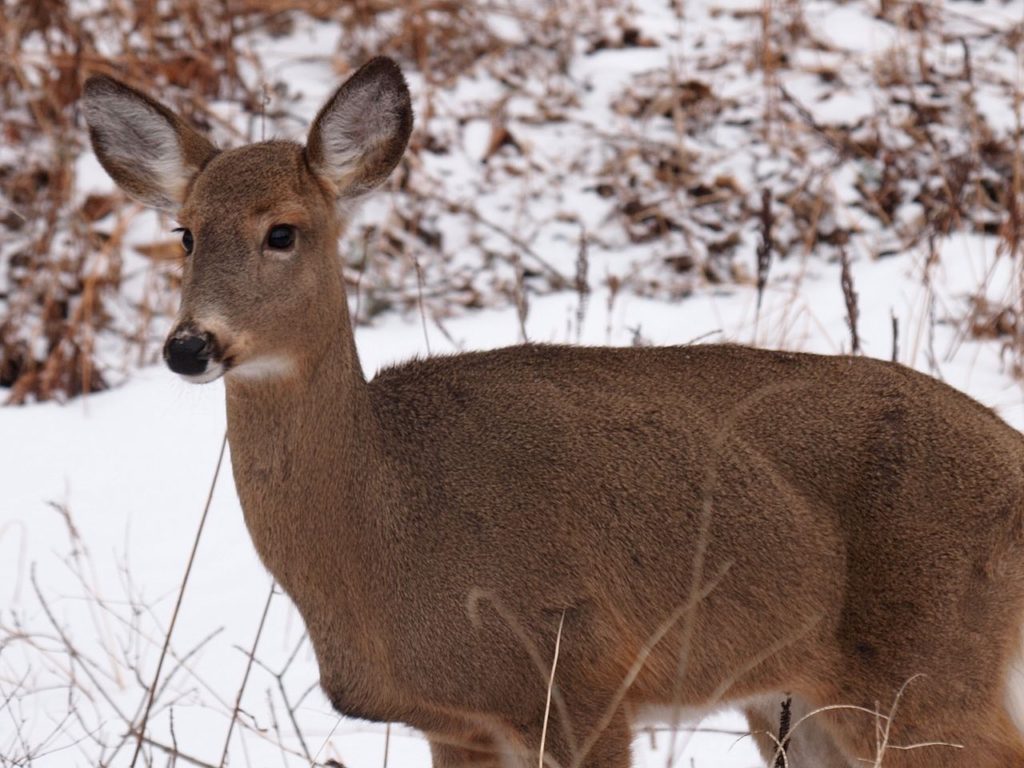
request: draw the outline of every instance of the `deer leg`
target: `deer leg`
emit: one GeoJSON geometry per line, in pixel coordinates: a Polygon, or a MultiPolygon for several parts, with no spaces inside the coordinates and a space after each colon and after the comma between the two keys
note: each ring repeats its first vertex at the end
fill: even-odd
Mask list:
{"type": "Polygon", "coordinates": [[[521,768],[536,763],[527,760],[525,751],[520,747],[489,736],[475,735],[468,737],[434,733],[427,735],[431,751],[433,768],[521,768]]]}
{"type": "Polygon", "coordinates": [[[499,757],[495,752],[485,749],[486,745],[475,745],[465,746],[461,744],[451,743],[447,738],[439,736],[429,736],[428,740],[430,744],[433,768],[501,768],[499,757]]]}
{"type": "MultiPolygon", "coordinates": [[[[602,727],[596,719],[593,726],[586,727],[587,719],[574,716],[574,724],[578,724],[579,744],[569,745],[561,728],[555,723],[549,725],[545,738],[545,765],[554,768],[631,768],[631,758],[632,730],[627,716],[621,715],[602,727]]],[[[538,745],[535,756],[539,753],[539,733],[536,741],[538,745]]]]}
{"type": "Polygon", "coordinates": [[[906,707],[896,713],[890,732],[884,739],[884,723],[881,730],[871,724],[849,718],[837,718],[831,724],[836,740],[852,758],[851,764],[880,764],[888,768],[1006,768],[1010,766],[1024,766],[1024,740],[1011,723],[1007,715],[997,707],[990,711],[959,711],[946,713],[942,718],[906,707]]]}

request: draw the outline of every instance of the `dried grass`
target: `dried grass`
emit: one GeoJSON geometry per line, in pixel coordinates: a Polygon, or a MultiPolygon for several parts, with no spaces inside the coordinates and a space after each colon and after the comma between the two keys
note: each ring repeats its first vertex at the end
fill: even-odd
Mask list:
{"type": "MultiPolygon", "coordinates": [[[[764,291],[765,264],[742,262],[765,223],[764,190],[770,190],[772,259],[809,254],[830,260],[865,230],[888,233],[889,250],[904,251],[960,230],[999,237],[1001,255],[1022,272],[1021,92],[976,52],[1020,40],[1021,28],[993,29],[939,5],[885,3],[879,15],[908,42],[874,61],[837,49],[808,24],[802,4],[788,0],[763,3],[757,11],[712,11],[735,18],[750,34],[711,54],[683,51],[667,69],[639,73],[605,105],[615,122],[590,127],[580,109],[583,83],[573,76],[574,63],[586,57],[665,45],[665,37],[636,23],[637,15],[611,0],[584,0],[531,7],[498,2],[363,0],[340,4],[314,0],[234,0],[228,4],[119,2],[99,11],[61,0],[5,1],[0,30],[12,51],[0,63],[0,131],[18,155],[0,155],[0,382],[10,403],[66,397],[100,389],[118,379],[118,370],[153,360],[176,289],[176,246],[162,240],[128,249],[125,239],[131,216],[120,197],[77,193],[74,162],[88,150],[77,104],[82,82],[91,72],[109,72],[158,95],[225,144],[260,138],[269,127],[294,128],[295,85],[268,77],[258,54],[260,40],[282,38],[314,23],[340,25],[344,42],[332,63],[340,77],[377,52],[393,55],[421,79],[418,131],[393,184],[393,205],[382,224],[356,226],[345,242],[346,268],[361,292],[356,322],[371,322],[384,311],[416,312],[438,324],[455,312],[496,304],[513,304],[525,329],[526,296],[574,288],[570,259],[557,264],[536,246],[541,234],[584,225],[576,212],[552,205],[544,192],[573,176],[610,215],[600,229],[587,228],[588,259],[614,260],[615,251],[645,246],[648,260],[615,270],[616,290],[671,299],[686,297],[701,283],[756,282],[764,291]],[[868,119],[823,124],[786,84],[795,76],[813,77],[828,92],[871,90],[878,107],[868,119]],[[467,197],[446,185],[434,162],[459,149],[461,126],[475,119],[492,124],[475,190],[467,197]],[[561,124],[574,124],[589,140],[564,165],[553,166],[536,130],[561,124]],[[1012,89],[1018,124],[1015,137],[993,127],[978,102],[981,89],[1012,89]],[[740,137],[730,152],[771,160],[752,190],[739,181],[717,147],[723,130],[740,137]],[[493,79],[494,95],[454,107],[442,96],[466,77],[493,79]],[[499,188],[521,189],[514,227],[479,202],[480,195],[499,188]],[[722,77],[744,72],[760,85],[751,92],[722,94],[722,77]],[[852,170],[855,199],[839,199],[826,180],[852,170]],[[224,118],[226,103],[248,117],[248,122],[224,118]],[[463,242],[449,239],[453,222],[469,233],[463,242]]],[[[1018,371],[1024,370],[1024,278],[994,307],[979,298],[964,318],[966,333],[999,331],[1018,371]]],[[[675,5],[681,30],[694,10],[675,5]]]]}

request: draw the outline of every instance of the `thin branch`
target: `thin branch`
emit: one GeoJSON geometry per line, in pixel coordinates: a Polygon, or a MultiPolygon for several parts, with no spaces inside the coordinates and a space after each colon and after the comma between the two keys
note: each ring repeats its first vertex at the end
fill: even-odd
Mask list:
{"type": "Polygon", "coordinates": [[[557,633],[551,672],[548,685],[544,717],[540,743],[538,768],[543,768],[544,758],[544,753],[554,682],[556,670],[560,649],[560,645],[564,623],[565,613],[564,609],[561,615],[557,633]]]}
{"type": "Polygon", "coordinates": [[[232,734],[239,712],[242,698],[252,667],[256,649],[263,631],[271,602],[275,591],[275,584],[272,582],[259,623],[257,631],[248,655],[248,660],[230,720],[220,764],[223,768],[226,763],[232,734]]]}
{"type": "Polygon", "coordinates": [[[130,764],[131,768],[136,765],[145,738],[145,732],[154,701],[157,687],[164,661],[166,657],[195,557],[211,504],[214,491],[220,472],[227,445],[227,433],[225,432],[204,508],[182,580],[178,596],[151,685],[148,692],[147,702],[140,725],[137,730],[136,748],[130,764]]]}

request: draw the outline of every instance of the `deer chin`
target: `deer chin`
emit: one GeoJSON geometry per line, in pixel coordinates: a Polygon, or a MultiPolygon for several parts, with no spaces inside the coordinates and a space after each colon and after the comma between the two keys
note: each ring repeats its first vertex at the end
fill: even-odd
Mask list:
{"type": "Polygon", "coordinates": [[[190,383],[197,384],[204,384],[214,381],[224,375],[227,369],[222,362],[211,360],[208,364],[206,370],[198,374],[179,374],[181,378],[190,383]]]}

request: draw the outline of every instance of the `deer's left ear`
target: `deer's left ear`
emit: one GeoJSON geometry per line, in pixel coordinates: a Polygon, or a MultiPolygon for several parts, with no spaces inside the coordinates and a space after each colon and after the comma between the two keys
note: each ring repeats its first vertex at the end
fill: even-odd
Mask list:
{"type": "Polygon", "coordinates": [[[123,190],[144,204],[174,214],[183,202],[189,182],[218,151],[211,143],[163,105],[140,92],[112,78],[105,76],[92,76],[86,82],[84,92],[84,112],[94,150],[103,167],[123,190]]]}
{"type": "Polygon", "coordinates": [[[354,73],[337,91],[321,110],[311,128],[305,151],[310,167],[334,189],[339,200],[350,200],[366,194],[384,182],[404,154],[412,128],[413,115],[408,87],[397,64],[389,58],[379,57],[371,60],[354,73]]]}

